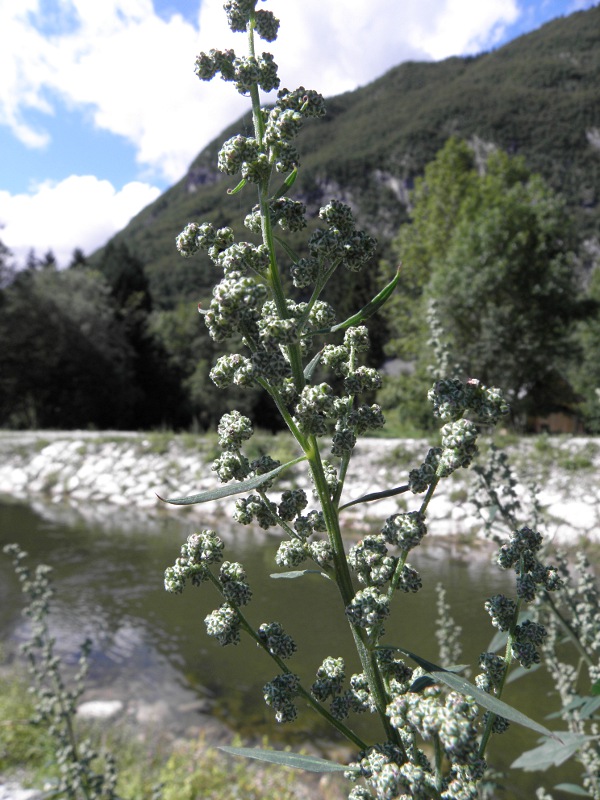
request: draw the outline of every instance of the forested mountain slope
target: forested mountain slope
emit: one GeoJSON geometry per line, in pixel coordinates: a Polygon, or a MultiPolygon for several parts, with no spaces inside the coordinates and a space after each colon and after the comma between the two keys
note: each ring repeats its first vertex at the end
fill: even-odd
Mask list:
{"type": "MultiPolygon", "coordinates": [[[[452,58],[436,63],[403,63],[366,87],[328,99],[326,118],[307,125],[297,141],[303,163],[293,193],[314,211],[332,195],[345,199],[354,209],[362,226],[380,238],[382,253],[406,216],[407,191],[450,135],[497,146],[512,154],[523,155],[529,168],[538,172],[566,197],[582,240],[598,231],[600,186],[600,6],[551,22],[493,52],[466,58],[452,58]]],[[[217,153],[224,139],[243,129],[239,121],[198,155],[184,178],[136,216],[114,241],[125,244],[144,263],[156,307],[169,308],[181,297],[205,297],[215,278],[206,262],[183,260],[175,251],[174,238],[189,220],[230,224],[253,200],[243,194],[232,198],[225,193],[233,182],[216,171],[217,153]]]]}

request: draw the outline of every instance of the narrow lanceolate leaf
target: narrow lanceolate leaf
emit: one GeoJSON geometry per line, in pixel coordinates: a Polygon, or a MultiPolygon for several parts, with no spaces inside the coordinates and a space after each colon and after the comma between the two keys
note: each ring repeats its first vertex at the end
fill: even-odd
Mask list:
{"type": "Polygon", "coordinates": [[[555,785],[554,789],[570,794],[582,797],[592,798],[592,795],[588,792],[582,787],[578,785],[570,783],[560,783],[562,784],[555,785]]]}
{"type": "Polygon", "coordinates": [[[297,167],[295,167],[286,178],[280,187],[272,198],[277,199],[285,195],[287,192],[293,185],[296,179],[298,172],[297,167]]]}
{"type": "Polygon", "coordinates": [[[561,718],[563,712],[569,712],[577,710],[579,719],[586,719],[594,716],[600,707],[600,697],[577,696],[561,710],[548,715],[547,719],[561,718]]]}
{"type": "Polygon", "coordinates": [[[361,503],[370,502],[398,495],[409,490],[409,484],[405,485],[388,490],[367,494],[347,503],[346,503],[339,507],[340,511],[347,508],[361,503]]]}
{"type": "MultiPolygon", "coordinates": [[[[559,737],[551,731],[503,701],[481,690],[475,685],[459,675],[435,664],[409,651],[399,647],[392,647],[411,658],[438,682],[443,683],[453,690],[467,696],[473,697],[476,703],[495,714],[556,740],[560,741],[559,737]]],[[[388,648],[387,644],[381,647],[388,648]]]]}
{"type": "Polygon", "coordinates": [[[277,244],[281,246],[291,260],[294,262],[298,261],[300,257],[287,243],[284,239],[281,238],[274,234],[273,237],[277,244]]]}
{"type": "Polygon", "coordinates": [[[435,671],[430,674],[438,680],[459,693],[473,697],[476,703],[497,715],[535,731],[557,739],[557,735],[513,707],[494,696],[484,692],[464,678],[453,673],[444,671],[435,671]]]}
{"type": "Polygon", "coordinates": [[[513,682],[517,680],[533,673],[541,667],[541,663],[537,664],[533,664],[530,668],[526,669],[520,665],[511,671],[506,681],[507,684],[513,682]]]}
{"type": "Polygon", "coordinates": [[[344,321],[335,325],[330,328],[316,331],[311,331],[308,335],[319,335],[341,331],[346,329],[354,325],[359,325],[378,311],[388,299],[396,287],[400,276],[400,266],[393,279],[368,303],[358,312],[344,321]]]}
{"type": "Polygon", "coordinates": [[[539,746],[523,753],[512,763],[511,767],[523,769],[525,771],[542,771],[554,766],[559,766],[572,757],[588,738],[582,734],[575,734],[564,730],[560,735],[560,741],[545,741],[539,746]]]}
{"type": "Polygon", "coordinates": [[[307,382],[311,381],[313,374],[321,359],[324,350],[319,350],[311,360],[306,366],[304,370],[304,377],[307,382]]]}
{"type": "Polygon", "coordinates": [[[305,455],[279,466],[268,472],[245,480],[234,484],[230,484],[211,490],[187,497],[166,499],[156,495],[164,502],[176,505],[190,505],[203,503],[254,490],[286,469],[306,459],[305,455]]]}
{"type": "Polygon", "coordinates": [[[247,181],[244,177],[238,184],[235,188],[227,190],[227,194],[231,195],[235,195],[236,194],[242,190],[246,184],[247,181]]]}
{"type": "Polygon", "coordinates": [[[303,570],[299,570],[277,573],[273,573],[269,576],[274,579],[294,579],[302,577],[309,574],[317,574],[329,579],[329,576],[325,573],[318,570],[308,569],[303,570]]]}
{"type": "Polygon", "coordinates": [[[344,772],[349,770],[350,768],[335,762],[330,761],[313,756],[297,754],[289,752],[240,747],[221,746],[219,749],[233,755],[238,755],[280,765],[317,773],[336,772],[344,772]]]}

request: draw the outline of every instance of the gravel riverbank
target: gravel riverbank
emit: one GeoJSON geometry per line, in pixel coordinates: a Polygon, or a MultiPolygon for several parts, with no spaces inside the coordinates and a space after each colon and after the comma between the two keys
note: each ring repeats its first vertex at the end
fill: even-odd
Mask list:
{"type": "MultiPolygon", "coordinates": [[[[48,515],[67,508],[95,521],[114,516],[117,509],[122,523],[130,516],[151,520],[162,514],[174,514],[207,522],[232,512],[235,497],[186,508],[164,504],[158,497],[180,497],[214,488],[220,484],[210,465],[218,453],[215,437],[111,432],[0,432],[0,496],[28,502],[48,515]]],[[[530,483],[535,483],[549,533],[558,541],[574,543],[582,536],[600,542],[600,485],[597,478],[600,467],[600,440],[581,437],[534,437],[515,440],[505,448],[516,471],[519,492],[527,504],[530,483]]],[[[355,450],[342,498],[345,502],[363,495],[405,484],[409,469],[419,465],[430,446],[427,440],[389,439],[361,440],[355,450]]],[[[439,485],[428,510],[429,530],[432,535],[476,535],[483,523],[469,499],[475,479],[473,470],[461,470],[439,485]]],[[[397,511],[418,509],[420,498],[408,492],[373,503],[361,504],[342,512],[345,526],[359,528],[381,521],[397,511]]],[[[309,489],[302,463],[281,475],[280,487],[299,486],[309,489]]],[[[295,453],[279,455],[283,440],[266,436],[260,445],[283,460],[294,457],[295,453]]]]}

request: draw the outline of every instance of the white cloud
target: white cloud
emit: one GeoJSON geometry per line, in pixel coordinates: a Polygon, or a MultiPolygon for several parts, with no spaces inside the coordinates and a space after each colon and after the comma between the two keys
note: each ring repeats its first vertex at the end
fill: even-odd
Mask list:
{"type": "MultiPolygon", "coordinates": [[[[96,126],[123,137],[134,145],[141,174],[158,174],[173,182],[182,175],[196,153],[247,108],[247,101],[219,82],[201,83],[193,74],[193,61],[199,50],[232,45],[243,51],[244,36],[229,33],[220,0],[204,0],[198,10],[198,29],[176,14],[166,21],[155,14],[151,0],[56,0],[50,19],[41,0],[2,0],[0,13],[0,123],[10,126],[17,137],[27,145],[41,147],[48,142],[48,133],[28,120],[28,112],[53,113],[52,94],[57,93],[69,106],[85,108],[96,126]]],[[[364,84],[405,59],[436,59],[493,46],[502,27],[513,21],[518,13],[516,0],[394,0],[371,0],[365,13],[365,0],[286,0],[269,4],[282,21],[281,40],[265,47],[275,53],[283,83],[291,88],[302,84],[331,95],[364,84]]]]}
{"type": "Polygon", "coordinates": [[[88,254],[104,244],[113,234],[124,227],[132,217],[159,196],[161,190],[146,183],[130,182],[118,191],[108,180],[100,180],[93,175],[79,176],[73,175],[57,183],[45,182],[27,194],[12,195],[5,191],[0,191],[0,221],[2,225],[1,238],[14,254],[18,263],[23,263],[31,247],[41,256],[49,249],[53,250],[60,266],[65,266],[69,261],[74,249],[78,247],[88,254]]]}

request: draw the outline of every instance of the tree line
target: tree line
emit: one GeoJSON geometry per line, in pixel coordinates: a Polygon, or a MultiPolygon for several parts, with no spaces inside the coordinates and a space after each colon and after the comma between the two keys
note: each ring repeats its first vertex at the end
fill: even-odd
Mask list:
{"type": "MultiPolygon", "coordinates": [[[[402,225],[391,247],[392,258],[378,264],[379,279],[384,282],[401,263],[401,282],[381,317],[370,322],[375,340],[384,340],[387,357],[400,359],[406,370],[398,377],[388,378],[377,400],[402,422],[426,429],[431,420],[424,398],[432,380],[432,367],[443,351],[446,369],[457,377],[472,377],[503,388],[512,404],[514,423],[523,427],[529,416],[566,408],[580,417],[590,433],[600,433],[600,276],[594,268],[594,251],[577,240],[562,198],[516,156],[451,138],[414,186],[407,223],[402,225]]],[[[210,338],[190,296],[168,309],[156,307],[142,262],[125,245],[112,242],[92,264],[77,250],[68,268],[60,271],[51,252],[39,259],[32,253],[23,269],[16,269],[9,250],[0,243],[0,426],[14,428],[208,428],[234,405],[269,428],[275,418],[256,392],[215,389],[207,375],[219,352],[210,338]]]]}

